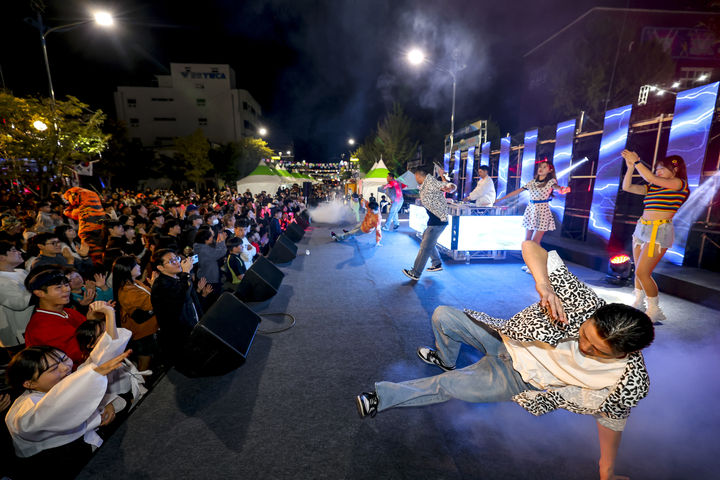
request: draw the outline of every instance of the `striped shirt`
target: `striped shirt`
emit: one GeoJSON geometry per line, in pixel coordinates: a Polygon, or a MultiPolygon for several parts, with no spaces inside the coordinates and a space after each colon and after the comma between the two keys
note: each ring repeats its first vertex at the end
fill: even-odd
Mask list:
{"type": "Polygon", "coordinates": [[[675,190],[658,186],[651,184],[647,186],[647,193],[643,201],[644,209],[650,210],[676,212],[687,199],[690,192],[686,180],[682,180],[682,186],[679,190],[675,190]]]}

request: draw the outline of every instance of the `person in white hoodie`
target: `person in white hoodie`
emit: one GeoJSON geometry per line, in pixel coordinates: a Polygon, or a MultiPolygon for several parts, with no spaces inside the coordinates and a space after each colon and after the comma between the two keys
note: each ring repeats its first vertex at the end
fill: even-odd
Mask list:
{"type": "Polygon", "coordinates": [[[30,294],[25,287],[24,282],[28,272],[21,268],[15,268],[24,263],[20,252],[12,243],[2,240],[0,244],[0,346],[6,348],[18,347],[24,343],[24,332],[33,312],[33,307],[29,305],[30,294]]]}
{"type": "Polygon", "coordinates": [[[61,351],[53,347],[39,346],[26,348],[14,356],[7,368],[8,381],[11,387],[25,390],[15,401],[8,411],[5,419],[19,462],[19,471],[11,478],[74,478],[96,448],[103,443],[97,432],[99,427],[109,424],[115,418],[115,412],[124,408],[126,401],[114,394],[108,394],[108,374],[124,365],[123,361],[131,352],[124,350],[130,335],[119,336],[114,326],[115,320],[114,309],[107,302],[94,302],[89,309],[105,314],[106,321],[106,335],[111,338],[98,342],[91,354],[89,360],[72,373],[72,361],[61,351]]]}

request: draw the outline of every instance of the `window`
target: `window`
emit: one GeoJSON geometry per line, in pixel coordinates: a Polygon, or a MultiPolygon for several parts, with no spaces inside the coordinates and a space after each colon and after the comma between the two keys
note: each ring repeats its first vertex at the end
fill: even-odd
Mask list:
{"type": "Polygon", "coordinates": [[[175,100],[172,98],[164,98],[154,97],[156,98],[151,98],[151,101],[156,102],[171,102],[175,100]]]}
{"type": "Polygon", "coordinates": [[[129,99],[131,98],[127,99],[127,104],[128,108],[136,108],[136,103],[137,105],[136,99],[129,99]]]}
{"type": "Polygon", "coordinates": [[[153,120],[157,122],[172,122],[176,121],[176,118],[174,117],[154,117],[153,120]]]}
{"type": "Polygon", "coordinates": [[[248,110],[248,106],[247,102],[243,101],[243,110],[248,110]]]}
{"type": "Polygon", "coordinates": [[[156,136],[154,144],[158,146],[163,145],[170,145],[174,141],[174,137],[157,137],[156,136]]]}
{"type": "Polygon", "coordinates": [[[197,98],[196,101],[196,105],[199,106],[204,107],[206,104],[206,99],[202,98],[197,98]]]}
{"type": "Polygon", "coordinates": [[[248,130],[252,129],[250,122],[246,120],[244,120],[244,127],[247,131],[248,130]]]}
{"type": "Polygon", "coordinates": [[[251,112],[253,115],[257,115],[256,110],[255,111],[254,107],[251,106],[250,108],[251,112]]]}
{"type": "Polygon", "coordinates": [[[207,126],[207,118],[198,118],[198,124],[201,126],[207,126]]]}
{"type": "Polygon", "coordinates": [[[686,67],[680,69],[680,76],[679,80],[680,84],[680,88],[686,89],[695,87],[710,80],[712,73],[712,69],[705,67],[694,68],[692,67],[686,67]]]}
{"type": "Polygon", "coordinates": [[[139,119],[135,118],[131,118],[129,119],[130,127],[138,127],[139,125],[139,119]]]}

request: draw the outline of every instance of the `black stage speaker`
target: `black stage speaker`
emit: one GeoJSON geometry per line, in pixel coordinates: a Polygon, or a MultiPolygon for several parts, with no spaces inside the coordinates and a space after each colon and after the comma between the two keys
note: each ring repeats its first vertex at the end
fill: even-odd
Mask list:
{"type": "Polygon", "coordinates": [[[303,230],[308,228],[310,225],[310,218],[308,213],[307,210],[303,210],[303,211],[299,213],[296,217],[296,221],[298,224],[303,230]]]}
{"type": "Polygon", "coordinates": [[[303,190],[303,197],[308,198],[310,195],[311,188],[312,186],[312,182],[303,182],[303,186],[302,184],[303,190]]]}
{"type": "Polygon", "coordinates": [[[235,295],[241,300],[247,302],[262,302],[274,296],[277,292],[284,276],[281,270],[279,269],[265,257],[259,256],[246,273],[235,291],[235,295]]]}
{"type": "Polygon", "coordinates": [[[223,375],[237,368],[243,364],[247,356],[261,319],[256,313],[231,293],[227,292],[222,294],[200,320],[191,333],[184,358],[176,363],[177,370],[189,377],[210,376],[223,375]]]}
{"type": "Polygon", "coordinates": [[[276,264],[291,262],[296,256],[297,252],[297,246],[283,234],[278,237],[275,244],[269,254],[267,259],[276,264]]]}
{"type": "Polygon", "coordinates": [[[296,223],[289,223],[286,228],[285,234],[292,242],[297,243],[303,238],[305,232],[303,228],[296,223]]]}

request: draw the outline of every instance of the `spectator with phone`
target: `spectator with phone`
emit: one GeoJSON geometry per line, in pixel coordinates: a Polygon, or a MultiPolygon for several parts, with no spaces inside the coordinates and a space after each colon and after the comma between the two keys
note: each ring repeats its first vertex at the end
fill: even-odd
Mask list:
{"type": "Polygon", "coordinates": [[[224,260],[227,250],[225,243],[227,235],[223,230],[217,234],[213,243],[213,231],[204,229],[197,233],[193,247],[193,252],[198,256],[197,267],[197,278],[205,278],[212,287],[215,294],[219,294],[221,290],[222,286],[220,275],[220,266],[219,261],[224,260]]]}

